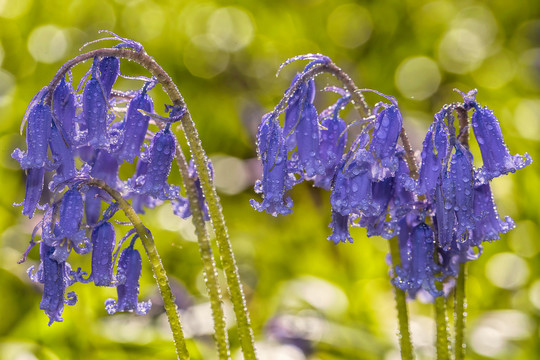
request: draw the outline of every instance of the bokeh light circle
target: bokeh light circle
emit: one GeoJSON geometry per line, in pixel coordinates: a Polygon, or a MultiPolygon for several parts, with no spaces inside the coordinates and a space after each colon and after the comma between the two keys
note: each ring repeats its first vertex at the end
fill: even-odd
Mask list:
{"type": "Polygon", "coordinates": [[[495,255],[490,258],[486,265],[486,275],[489,281],[496,286],[505,289],[515,289],[524,285],[529,278],[530,272],[527,262],[517,255],[508,252],[504,252],[495,255]]]}
{"type": "Polygon", "coordinates": [[[44,63],[54,63],[64,58],[68,45],[68,40],[64,31],[58,27],[53,25],[46,25],[35,28],[32,32],[29,37],[27,46],[30,53],[36,61],[44,63]]]}
{"type": "Polygon", "coordinates": [[[410,57],[401,62],[396,71],[395,78],[395,85],[404,97],[412,98],[418,100],[423,100],[434,94],[437,90],[441,81],[441,74],[435,61],[425,56],[420,56],[416,57],[410,57]]]}
{"type": "Polygon", "coordinates": [[[359,5],[350,3],[340,6],[333,10],[329,16],[327,22],[327,31],[329,36],[334,43],[345,48],[355,48],[365,43],[370,37],[372,32],[373,24],[369,11],[359,5]]]}

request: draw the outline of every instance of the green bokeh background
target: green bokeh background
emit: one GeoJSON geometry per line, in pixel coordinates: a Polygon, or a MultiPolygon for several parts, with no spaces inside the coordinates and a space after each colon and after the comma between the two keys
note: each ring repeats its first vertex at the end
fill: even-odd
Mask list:
{"type": "MultiPolygon", "coordinates": [[[[314,0],[292,1],[73,1],[1,0],[0,5],[0,173],[2,179],[0,205],[0,359],[167,359],[175,357],[166,321],[161,312],[149,265],[144,263],[140,297],[154,299],[154,310],[144,318],[133,314],[106,315],[103,300],[115,296],[115,290],[75,284],[80,302],[64,309],[64,322],[47,327],[47,317],[39,309],[40,289],[25,276],[28,265],[39,263],[36,248],[25,265],[17,264],[38,219],[27,220],[11,204],[24,198],[24,175],[10,155],[15,146],[25,147],[18,128],[30,98],[48,82],[63,63],[78,54],[80,45],[100,37],[96,31],[103,28],[139,41],[175,80],[187,102],[207,152],[214,159],[223,207],[245,288],[261,359],[397,359],[396,316],[385,257],[388,250],[386,240],[366,237],[364,229],[353,229],[354,244],[335,245],[328,241],[330,216],[328,194],[303,184],[293,189],[294,214],[278,218],[256,212],[248,205],[257,171],[253,138],[261,115],[276,104],[301,64],[290,65],[276,78],[274,74],[283,60],[302,53],[325,53],[352,76],[358,86],[397,96],[412,143],[418,148],[434,114],[443,104],[460,100],[452,90],[478,88],[477,101],[495,110],[512,153],[527,153],[539,160],[540,120],[540,3],[532,0],[460,1],[334,1],[314,0]],[[307,356],[283,340],[284,335],[307,339],[315,350],[307,356]]],[[[497,242],[485,246],[483,255],[469,267],[467,339],[470,359],[531,359],[540,357],[540,258],[538,201],[540,181],[536,163],[516,174],[498,179],[492,184],[500,214],[514,217],[518,227],[497,242]]],[[[214,359],[215,355],[198,250],[189,221],[180,221],[167,206],[147,212],[142,221],[153,231],[166,267],[185,306],[183,320],[193,358],[214,359]]],[[[410,303],[413,336],[419,359],[434,358],[432,306],[417,300],[410,303]]],[[[156,88],[153,93],[157,111],[163,114],[164,95],[156,88]]],[[[145,74],[132,63],[122,63],[122,72],[132,75],[145,74]]],[[[90,267],[87,257],[70,255],[72,266],[90,267]]],[[[234,358],[239,358],[234,323],[230,323],[234,358]]],[[[123,89],[139,87],[139,83],[122,79],[117,85],[123,89]]],[[[319,88],[338,84],[328,77],[317,78],[319,88]]],[[[75,69],[75,84],[88,67],[88,63],[75,69]]],[[[334,98],[318,92],[317,101],[322,104],[334,98]]],[[[370,94],[367,98],[372,104],[380,99],[370,94]]],[[[178,180],[175,167],[170,181],[178,180]]]]}

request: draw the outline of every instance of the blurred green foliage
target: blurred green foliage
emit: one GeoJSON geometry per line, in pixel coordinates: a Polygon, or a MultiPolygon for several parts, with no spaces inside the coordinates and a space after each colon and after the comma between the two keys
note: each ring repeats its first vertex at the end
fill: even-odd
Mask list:
{"type": "MultiPolygon", "coordinates": [[[[322,52],[349,73],[359,86],[397,96],[412,143],[418,148],[433,115],[443,104],[460,100],[451,89],[479,89],[477,100],[495,110],[512,153],[529,152],[535,160],[540,159],[540,2],[528,0],[460,1],[381,0],[373,1],[276,0],[272,1],[174,1],[0,0],[0,175],[3,183],[0,206],[0,359],[173,359],[174,351],[148,266],[143,267],[141,296],[154,299],[154,311],[144,318],[129,313],[107,317],[103,303],[115,290],[77,284],[72,287],[79,297],[78,305],[64,309],[64,322],[47,327],[47,318],[39,309],[40,289],[26,277],[26,267],[38,261],[35,249],[25,265],[16,265],[38,220],[23,218],[12,203],[22,201],[24,194],[24,175],[10,155],[14,147],[24,144],[18,128],[29,101],[40,88],[46,85],[63,62],[76,55],[81,44],[99,38],[98,29],[107,29],[140,42],[177,83],[196,122],[206,151],[215,159],[223,206],[247,295],[261,359],[398,359],[396,334],[397,324],[385,257],[388,250],[385,239],[365,237],[365,230],[353,229],[354,244],[334,245],[326,240],[330,218],[328,195],[305,184],[293,189],[294,211],[291,216],[276,218],[253,211],[248,202],[254,195],[251,187],[257,175],[253,137],[261,115],[276,105],[300,64],[289,65],[277,79],[274,75],[282,61],[297,54],[322,52]],[[290,343],[311,347],[312,352],[306,355],[283,339],[289,336],[290,343]]],[[[540,357],[540,314],[539,173],[534,164],[519,173],[496,180],[493,186],[500,214],[513,216],[518,227],[495,244],[486,244],[481,258],[469,265],[467,334],[470,359],[530,359],[540,357]]],[[[193,358],[215,359],[208,306],[197,248],[189,221],[178,220],[167,206],[148,212],[143,221],[154,232],[162,257],[184,306],[183,321],[193,358]]],[[[434,357],[432,307],[418,301],[410,303],[413,337],[420,359],[434,357]]],[[[153,92],[157,111],[163,113],[164,95],[157,88],[153,92]]],[[[135,64],[121,63],[124,74],[145,74],[135,64]]],[[[70,256],[73,266],[89,267],[88,258],[70,256]]],[[[319,88],[335,84],[331,78],[320,76],[319,88]]],[[[74,72],[76,82],[87,69],[80,65],[74,72]]],[[[118,87],[128,89],[134,82],[122,79],[118,87]]],[[[233,324],[230,325],[234,351],[238,351],[233,324]]]]}

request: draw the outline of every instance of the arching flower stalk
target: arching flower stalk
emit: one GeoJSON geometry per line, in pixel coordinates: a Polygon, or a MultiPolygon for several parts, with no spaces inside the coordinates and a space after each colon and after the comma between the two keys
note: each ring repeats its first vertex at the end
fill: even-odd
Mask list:
{"type": "Polygon", "coordinates": [[[43,208],[46,212],[33,234],[30,245],[22,260],[35,244],[40,243],[41,265],[33,279],[46,284],[42,306],[51,322],[60,321],[64,304],[73,305],[76,299],[73,294],[64,295],[66,288],[75,282],[87,283],[92,281],[97,286],[115,286],[119,298],[106,301],[107,312],[132,311],[142,315],[148,311],[151,303],[138,301],[138,280],[141,275],[141,257],[136,247],[140,240],[150,261],[164,304],[175,342],[178,358],[189,358],[174,298],[151,234],[143,225],[137,214],[166,201],[181,202],[188,209],[196,229],[213,314],[219,358],[229,360],[230,354],[217,272],[205,220],[212,219],[236,314],[242,348],[246,359],[255,359],[252,334],[242,288],[217,196],[210,180],[210,169],[190,115],[181,95],[169,76],[144,50],[140,43],[111,34],[107,39],[121,42],[112,48],[102,48],[84,53],[65,63],[48,85],[32,99],[22,125],[27,127],[27,151],[16,149],[12,155],[27,173],[27,185],[22,214],[32,217],[37,209],[43,208]],[[114,90],[115,80],[120,75],[120,59],[135,61],[153,74],[139,90],[127,93],[114,90]],[[124,212],[134,227],[128,234],[136,233],[129,245],[122,251],[119,260],[113,253],[116,244],[117,254],[124,241],[116,241],[111,219],[119,208],[124,212]],[[71,68],[89,59],[94,59],[87,79],[81,82],[82,94],[77,94],[66,77],[71,68]],[[153,101],[148,92],[159,82],[173,103],[167,106],[169,117],[163,117],[154,113],[153,101]],[[92,252],[92,272],[88,277],[83,270],[72,271],[67,261],[71,248],[80,253],[92,252]],[[193,155],[194,168],[190,171],[182,150],[170,125],[177,120],[181,122],[193,155]],[[183,197],[179,186],[168,184],[167,180],[174,158],[178,164],[187,197],[183,197]],[[132,162],[138,158],[134,176],[124,183],[118,176],[119,167],[124,161],[132,162]],[[42,206],[38,203],[44,188],[51,190],[53,202],[42,206]],[[145,143],[149,125],[160,127],[149,143],[145,143]],[[44,187],[44,172],[53,172],[53,180],[44,187]],[[35,240],[37,230],[42,229],[42,239],[35,240]],[[47,157],[49,145],[53,159],[47,157]],[[117,272],[112,273],[118,259],[117,272]],[[127,202],[133,198],[133,207],[127,202]]]}

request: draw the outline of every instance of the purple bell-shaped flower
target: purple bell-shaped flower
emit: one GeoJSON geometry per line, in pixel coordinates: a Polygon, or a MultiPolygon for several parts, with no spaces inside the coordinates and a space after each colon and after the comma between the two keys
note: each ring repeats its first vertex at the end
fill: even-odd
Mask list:
{"type": "Polygon", "coordinates": [[[22,169],[39,168],[46,166],[48,164],[47,153],[51,131],[52,119],[51,108],[47,106],[41,101],[34,104],[30,109],[27,119],[27,132],[26,136],[27,152],[24,152],[17,148],[12,154],[12,157],[18,161],[22,169]]]}
{"type": "Polygon", "coordinates": [[[283,142],[282,130],[278,122],[271,113],[265,115],[259,128],[258,137],[258,150],[263,166],[263,176],[262,180],[258,180],[255,186],[255,192],[263,194],[263,202],[259,203],[253,199],[250,202],[253,208],[258,211],[265,211],[274,216],[281,214],[283,215],[291,213],[292,201],[289,196],[285,198],[285,193],[291,186],[291,181],[287,172],[287,150],[283,142]]]}
{"type": "Polygon", "coordinates": [[[100,60],[98,65],[99,71],[99,80],[101,84],[105,99],[108,99],[111,92],[113,86],[119,74],[120,70],[120,60],[116,57],[105,57],[100,60]]]}
{"type": "Polygon", "coordinates": [[[142,264],[141,256],[137,250],[133,248],[133,243],[129,247],[122,251],[118,262],[117,275],[118,279],[124,279],[123,283],[119,284],[117,287],[118,300],[108,299],[105,302],[106,311],[111,315],[117,312],[134,311],[139,315],[145,315],[149,310],[151,306],[151,301],[143,302],[138,302],[139,288],[139,278],[141,274],[142,264]]]}
{"type": "Polygon", "coordinates": [[[455,202],[456,226],[455,233],[458,238],[468,230],[473,229],[475,225],[473,205],[474,197],[474,171],[472,154],[462,146],[457,143],[456,151],[451,160],[450,165],[450,176],[455,192],[455,202]]]}
{"type": "MultiPolygon", "coordinates": [[[[53,223],[48,221],[44,221],[43,226],[43,240],[47,245],[55,247],[55,251],[50,257],[58,262],[62,262],[66,260],[72,248],[78,253],[82,254],[87,253],[91,249],[85,236],[85,230],[80,228],[83,216],[83,202],[82,195],[77,189],[73,188],[65,192],[60,205],[58,223],[55,224],[53,229],[53,223]]],[[[56,206],[51,206],[46,213],[46,219],[53,219],[56,206]]]]}
{"type": "Polygon", "coordinates": [[[373,155],[376,160],[372,169],[372,176],[374,180],[379,181],[394,174],[397,168],[397,159],[394,155],[396,151],[397,142],[402,128],[403,118],[394,99],[394,104],[393,104],[383,109],[377,116],[371,142],[369,148],[369,152],[373,155]]]}
{"type": "Polygon", "coordinates": [[[52,103],[53,113],[57,121],[64,131],[63,134],[67,136],[67,142],[71,144],[74,138],[75,132],[76,101],[75,100],[74,91],[70,82],[66,82],[64,76],[61,81],[55,89],[53,96],[52,103]]]}
{"type": "Polygon", "coordinates": [[[153,103],[151,98],[147,93],[148,82],[140,92],[136,94],[134,98],[129,103],[124,123],[123,140],[116,152],[119,162],[125,160],[131,164],[135,158],[140,155],[140,151],[146,135],[150,118],[146,115],[142,114],[139,110],[142,110],[151,113],[153,110],[153,103]]]}
{"type": "MultiPolygon", "coordinates": [[[[145,213],[145,208],[154,208],[161,201],[155,199],[151,196],[146,194],[141,194],[136,191],[129,191],[128,197],[132,199],[132,206],[136,213],[141,214],[145,213]]],[[[137,162],[136,170],[133,178],[128,180],[128,185],[131,184],[137,186],[137,184],[142,184],[148,169],[148,159],[144,159],[143,157],[140,157],[137,162]]]]}
{"type": "Polygon", "coordinates": [[[527,152],[523,155],[511,155],[504,141],[499,122],[491,110],[486,107],[482,108],[478,103],[474,103],[475,109],[471,119],[473,130],[482,155],[483,164],[482,168],[478,169],[477,180],[481,183],[485,183],[496,177],[510,173],[522,168],[532,163],[532,159],[527,152]]]}
{"type": "Polygon", "coordinates": [[[451,245],[454,236],[455,228],[454,230],[455,220],[455,208],[456,198],[454,185],[451,179],[446,172],[441,176],[439,185],[435,188],[435,196],[434,200],[435,204],[435,216],[439,246],[443,249],[448,249],[451,245]]]}
{"type": "MultiPolygon", "coordinates": [[[[199,206],[201,206],[203,210],[203,219],[206,221],[210,220],[208,210],[208,206],[205,200],[202,189],[199,177],[198,176],[193,159],[191,159],[188,166],[188,174],[190,178],[194,180],[196,190],[198,199],[199,206]]],[[[190,203],[188,199],[180,196],[179,198],[172,201],[173,210],[174,214],[184,219],[189,218],[192,214],[190,207],[190,203]]],[[[210,170],[211,179],[213,179],[213,167],[211,161],[208,161],[209,166],[210,170]]]]}
{"type": "Polygon", "coordinates": [[[338,116],[339,111],[343,103],[348,102],[349,98],[340,98],[336,104],[332,116],[326,117],[321,121],[320,140],[320,159],[321,163],[324,168],[324,173],[314,177],[314,185],[322,188],[326,190],[330,190],[331,184],[338,166],[343,156],[347,139],[346,124],[344,120],[338,116]]]}
{"type": "MultiPolygon", "coordinates": [[[[288,101],[287,107],[285,110],[285,118],[283,130],[284,143],[289,151],[291,151],[297,146],[295,131],[299,123],[306,104],[313,102],[315,94],[315,84],[312,78],[307,83],[305,82],[300,83],[294,93],[290,97],[288,101]]],[[[296,74],[291,84],[291,88],[297,83],[300,76],[300,74],[296,74]]]]}
{"type": "Polygon", "coordinates": [[[475,185],[474,192],[474,215],[476,223],[472,233],[472,238],[471,245],[474,246],[480,245],[484,241],[491,241],[500,239],[500,233],[505,233],[514,228],[515,224],[512,218],[508,216],[503,221],[499,216],[494,202],[492,193],[489,184],[475,185]]]}
{"type": "Polygon", "coordinates": [[[26,179],[25,198],[22,203],[14,203],[13,206],[23,206],[22,214],[31,218],[33,217],[36,208],[38,204],[42,194],[44,178],[45,168],[31,168],[26,170],[26,179]]]}
{"type": "Polygon", "coordinates": [[[335,176],[330,199],[333,211],[337,212],[344,216],[359,211],[368,216],[375,214],[377,210],[372,201],[372,195],[371,164],[368,160],[369,156],[366,150],[362,148],[354,153],[352,160],[349,155],[343,159],[341,164],[338,168],[335,176]]]}
{"type": "Polygon", "coordinates": [[[329,226],[332,228],[332,234],[328,238],[328,240],[333,241],[335,245],[341,242],[347,243],[346,242],[354,243],[349,231],[349,215],[343,215],[335,211],[332,211],[332,221],[329,226]]]}
{"type": "Polygon", "coordinates": [[[172,132],[167,128],[157,132],[152,140],[149,150],[149,158],[148,167],[144,178],[144,182],[138,190],[139,194],[146,194],[161,200],[174,199],[179,191],[174,187],[167,185],[167,180],[175,154],[176,146],[176,140],[172,132]]]}
{"type": "Polygon", "coordinates": [[[69,265],[65,262],[58,262],[51,257],[55,251],[54,247],[49,246],[43,242],[40,244],[40,254],[41,262],[38,270],[36,274],[32,274],[33,266],[28,269],[28,274],[32,280],[44,284],[42,299],[40,303],[40,309],[43,310],[50,320],[48,324],[49,326],[54,322],[62,322],[63,320],[61,316],[64,308],[64,304],[73,305],[77,302],[77,298],[74,292],[69,292],[65,298],[65,289],[76,281],[71,276],[71,270],[69,265]]]}
{"type": "Polygon", "coordinates": [[[113,225],[108,222],[106,222],[93,229],[91,240],[92,242],[92,278],[96,286],[111,286],[113,279],[113,252],[115,244],[115,233],[113,225]]]}
{"type": "MultiPolygon", "coordinates": [[[[392,281],[396,287],[407,292],[410,298],[415,298],[418,291],[422,289],[427,290],[433,297],[442,296],[442,291],[436,289],[435,282],[437,280],[435,275],[440,271],[439,266],[434,262],[433,257],[435,246],[435,242],[433,232],[429,226],[424,223],[420,223],[412,228],[409,232],[402,229],[400,232],[401,258],[402,262],[401,266],[395,266],[396,276],[392,281]]],[[[407,219],[403,218],[400,222],[404,227],[407,219]]]]}
{"type": "Polygon", "coordinates": [[[69,138],[63,136],[64,134],[53,124],[51,132],[50,142],[51,154],[52,152],[53,165],[56,169],[53,181],[48,185],[51,190],[55,188],[57,184],[58,184],[75,177],[77,172],[75,166],[74,153],[68,142],[69,138]]]}
{"type": "Polygon", "coordinates": [[[432,124],[423,142],[423,147],[421,155],[422,159],[422,163],[419,172],[418,186],[416,192],[419,194],[425,194],[432,198],[440,178],[449,149],[449,135],[444,120],[447,111],[445,108],[435,115],[435,120],[432,124]]]}
{"type": "Polygon", "coordinates": [[[82,118],[87,130],[86,142],[93,147],[96,148],[108,149],[111,143],[108,133],[108,121],[107,117],[108,107],[108,102],[98,80],[95,76],[94,70],[91,79],[87,81],[83,91],[82,110],[82,118]]]}

